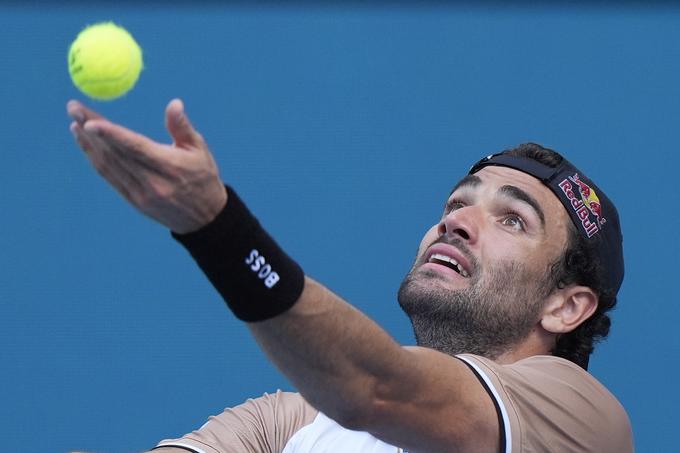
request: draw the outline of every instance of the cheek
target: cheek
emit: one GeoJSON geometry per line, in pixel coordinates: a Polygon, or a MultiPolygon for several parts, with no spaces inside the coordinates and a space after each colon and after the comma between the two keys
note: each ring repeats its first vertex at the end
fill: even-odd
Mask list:
{"type": "Polygon", "coordinates": [[[547,266],[553,262],[548,259],[552,254],[552,246],[549,244],[542,243],[538,244],[507,244],[501,247],[491,247],[482,252],[481,264],[483,268],[500,264],[519,266],[512,271],[517,283],[521,282],[525,283],[536,282],[538,277],[546,275],[547,266]]]}
{"type": "Polygon", "coordinates": [[[543,259],[545,244],[537,242],[533,243],[522,242],[515,239],[509,238],[504,234],[492,235],[494,234],[487,234],[483,243],[479,246],[477,258],[482,270],[493,268],[494,266],[515,264],[523,266],[525,270],[532,272],[538,268],[543,259]]]}

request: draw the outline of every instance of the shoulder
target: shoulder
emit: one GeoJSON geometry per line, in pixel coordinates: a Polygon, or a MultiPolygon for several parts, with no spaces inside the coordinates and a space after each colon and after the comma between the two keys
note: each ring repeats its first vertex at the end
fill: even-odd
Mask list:
{"type": "Polygon", "coordinates": [[[257,408],[258,411],[262,411],[263,409],[279,418],[288,418],[292,417],[296,419],[300,417],[305,420],[313,418],[317,412],[299,393],[278,390],[274,393],[264,393],[261,397],[248,399],[241,407],[257,408]]]}
{"type": "Polygon", "coordinates": [[[565,404],[573,405],[589,401],[598,401],[602,404],[607,404],[607,409],[619,412],[625,412],[616,398],[593,376],[585,370],[572,362],[558,357],[541,355],[530,357],[508,365],[501,365],[485,358],[466,354],[459,357],[468,360],[479,365],[479,368],[487,370],[508,389],[519,392],[523,391],[538,394],[549,392],[551,401],[558,401],[565,404]]]}
{"type": "Polygon", "coordinates": [[[502,365],[478,356],[464,354],[457,357],[469,364],[486,385],[496,403],[509,437],[514,437],[511,443],[521,451],[529,446],[546,448],[551,451],[632,451],[632,437],[630,424],[626,411],[614,395],[592,375],[572,362],[553,356],[535,356],[507,365],[502,365]]]}
{"type": "Polygon", "coordinates": [[[266,393],[258,398],[252,398],[237,406],[227,408],[220,414],[211,417],[200,428],[177,439],[167,439],[160,442],[158,447],[179,447],[197,452],[221,452],[244,451],[281,452],[287,442],[300,430],[312,423],[318,412],[300,394],[278,390],[274,393],[266,393]]]}

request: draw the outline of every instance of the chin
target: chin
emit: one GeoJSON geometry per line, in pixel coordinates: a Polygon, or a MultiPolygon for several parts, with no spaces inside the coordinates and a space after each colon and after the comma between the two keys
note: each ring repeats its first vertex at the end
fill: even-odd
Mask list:
{"type": "Polygon", "coordinates": [[[544,299],[528,285],[517,285],[512,283],[523,269],[516,266],[506,266],[491,270],[487,279],[480,279],[479,273],[464,287],[454,287],[457,282],[434,270],[415,268],[404,279],[399,289],[398,302],[411,321],[418,344],[450,355],[469,353],[494,359],[522,341],[534,326],[544,299]]]}

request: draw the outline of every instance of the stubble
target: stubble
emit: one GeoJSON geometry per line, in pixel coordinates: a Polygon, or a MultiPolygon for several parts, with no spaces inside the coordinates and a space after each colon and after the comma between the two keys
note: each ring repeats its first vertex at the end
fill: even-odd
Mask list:
{"type": "Polygon", "coordinates": [[[538,275],[529,271],[525,265],[511,261],[503,261],[481,271],[478,265],[467,289],[447,289],[447,277],[432,270],[423,270],[415,266],[401,284],[398,295],[399,304],[411,320],[418,345],[432,348],[450,355],[469,353],[493,359],[510,350],[528,336],[538,321],[541,309],[547,294],[545,290],[548,280],[547,274],[538,275]]]}

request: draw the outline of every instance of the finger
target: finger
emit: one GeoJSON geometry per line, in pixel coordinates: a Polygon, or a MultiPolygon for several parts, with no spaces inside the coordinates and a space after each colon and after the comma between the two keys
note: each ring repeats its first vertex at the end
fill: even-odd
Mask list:
{"type": "Polygon", "coordinates": [[[81,126],[77,121],[73,121],[70,125],[70,130],[79,146],[86,154],[90,154],[92,146],[88,138],[85,136],[81,126]]]}
{"type": "Polygon", "coordinates": [[[130,161],[135,161],[144,164],[148,169],[152,169],[157,172],[161,170],[164,164],[168,159],[169,147],[165,146],[154,141],[145,136],[118,125],[105,120],[94,120],[87,121],[83,127],[85,131],[95,136],[103,142],[122,159],[130,161]]]}
{"type": "Polygon", "coordinates": [[[107,157],[106,153],[101,144],[97,143],[94,137],[83,130],[77,122],[71,123],[71,129],[79,145],[85,152],[88,158],[98,173],[108,181],[113,186],[127,197],[129,194],[125,181],[124,170],[119,167],[115,161],[107,157]]]}
{"type": "Polygon", "coordinates": [[[169,160],[174,149],[166,145],[161,145],[146,137],[106,121],[105,123],[89,122],[83,128],[88,133],[91,141],[106,149],[106,153],[111,155],[110,159],[115,157],[117,166],[122,167],[133,180],[137,182],[134,187],[135,191],[141,198],[149,191],[150,181],[153,175],[159,176],[163,179],[173,178],[168,169],[169,160]],[[127,138],[114,138],[107,132],[110,132],[109,126],[114,126],[114,134],[120,132],[127,138]],[[149,153],[144,150],[148,148],[152,148],[153,157],[149,157],[149,153]]]}
{"type": "Polygon", "coordinates": [[[179,99],[173,99],[166,108],[166,126],[176,146],[182,148],[203,147],[204,141],[200,133],[195,130],[184,110],[183,102],[179,99]]]}
{"type": "Polygon", "coordinates": [[[142,187],[141,183],[133,173],[120,162],[120,160],[107,149],[105,144],[98,142],[96,137],[86,132],[77,122],[73,122],[70,128],[79,145],[85,152],[91,163],[98,173],[112,185],[127,200],[132,201],[134,194],[138,194],[142,192],[142,187]]]}
{"type": "Polygon", "coordinates": [[[86,121],[96,119],[104,119],[104,117],[98,113],[86,107],[78,101],[74,100],[67,101],[67,113],[76,121],[82,126],[86,121]]]}
{"type": "Polygon", "coordinates": [[[98,135],[84,131],[85,136],[97,151],[97,157],[105,166],[109,168],[111,173],[115,176],[118,181],[122,183],[130,194],[142,194],[145,180],[149,178],[146,173],[140,168],[140,163],[136,161],[134,162],[121,158],[121,153],[117,152],[116,147],[111,145],[105,141],[98,135]]]}

